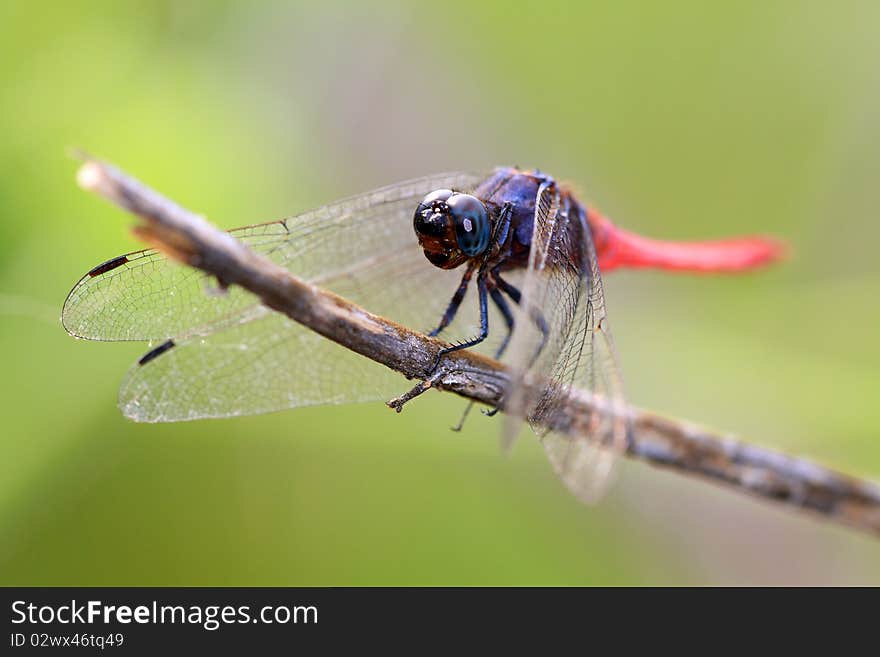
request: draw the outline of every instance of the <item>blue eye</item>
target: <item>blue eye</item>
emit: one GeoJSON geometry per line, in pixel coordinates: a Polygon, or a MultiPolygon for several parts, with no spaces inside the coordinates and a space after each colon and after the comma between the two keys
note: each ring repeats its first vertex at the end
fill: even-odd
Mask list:
{"type": "Polygon", "coordinates": [[[479,255],[484,252],[488,245],[490,236],[490,226],[486,209],[482,202],[473,196],[465,194],[452,194],[446,201],[450,214],[453,219],[458,246],[465,255],[472,257],[479,255]]]}

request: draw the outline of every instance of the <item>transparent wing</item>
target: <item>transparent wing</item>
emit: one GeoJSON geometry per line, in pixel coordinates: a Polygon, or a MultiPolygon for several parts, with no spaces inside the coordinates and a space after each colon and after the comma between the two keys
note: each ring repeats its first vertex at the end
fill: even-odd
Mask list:
{"type": "Polygon", "coordinates": [[[511,342],[509,362],[512,374],[507,397],[511,413],[506,416],[502,441],[509,448],[522,426],[518,417],[527,417],[534,431],[539,435],[551,463],[568,488],[582,501],[593,501],[601,494],[608,480],[615,455],[625,449],[627,432],[626,405],[606,316],[603,288],[591,235],[580,209],[561,197],[554,183],[550,181],[542,185],[538,193],[529,266],[523,284],[523,299],[517,314],[517,327],[511,342]],[[546,427],[561,419],[560,410],[571,390],[577,388],[591,392],[603,410],[593,414],[583,435],[570,436],[547,431],[546,427]]]}
{"type": "Polygon", "coordinates": [[[132,367],[120,387],[119,406],[125,416],[139,422],[167,422],[257,414],[289,408],[326,403],[344,403],[389,398],[400,391],[404,382],[401,376],[322,337],[287,318],[260,305],[255,306],[249,321],[230,326],[204,337],[198,336],[173,346],[156,358],[132,367]]]}
{"type": "MultiPolygon", "coordinates": [[[[138,422],[168,422],[258,414],[303,406],[386,400],[400,393],[405,383],[401,375],[356,354],[260,304],[254,304],[239,315],[239,321],[209,333],[163,343],[158,356],[132,366],[119,390],[119,405],[124,415],[138,422]]],[[[335,290],[350,299],[358,293],[368,308],[386,316],[405,317],[435,325],[458,284],[458,277],[449,278],[426,262],[399,275],[377,263],[361,270],[359,279],[339,280],[335,290]]],[[[465,303],[450,335],[472,335],[479,320],[475,303],[465,303]]],[[[500,317],[494,319],[500,326],[500,317]]]]}
{"type": "MultiPolygon", "coordinates": [[[[191,268],[174,264],[155,251],[141,251],[109,261],[86,275],[71,291],[63,313],[64,324],[75,336],[103,340],[174,340],[156,356],[132,367],[121,387],[119,402],[124,413],[137,421],[155,422],[255,414],[306,405],[384,399],[400,392],[402,377],[331,342],[276,313],[268,312],[249,292],[233,287],[223,295],[208,276],[191,268]]],[[[433,189],[446,187],[469,192],[484,176],[465,174],[449,174],[398,184],[283,221],[237,229],[232,234],[299,276],[334,291],[376,313],[422,331],[435,327],[459,283],[461,272],[438,270],[425,260],[412,230],[412,215],[420,199],[433,189]]],[[[466,299],[455,322],[443,334],[451,338],[473,335],[479,324],[476,299],[466,299]]],[[[485,349],[490,351],[502,336],[500,332],[485,349]]],[[[495,326],[502,325],[499,317],[492,317],[495,326]]]]}
{"type": "MultiPolygon", "coordinates": [[[[303,278],[342,293],[333,286],[360,274],[366,268],[387,270],[389,274],[404,274],[425,262],[413,235],[411,221],[416,205],[425,194],[441,186],[470,191],[483,176],[456,172],[408,181],[334,203],[289,219],[235,229],[230,233],[262,254],[303,278]]],[[[143,250],[120,256],[95,267],[74,286],[63,305],[62,321],[68,332],[77,337],[96,340],[158,340],[208,334],[239,321],[245,309],[257,303],[253,296],[238,287],[221,294],[215,280],[197,269],[181,266],[154,250],[143,250]]],[[[353,299],[365,306],[363,296],[353,299]]],[[[390,289],[389,296],[402,291],[390,289]]],[[[406,286],[406,281],[398,281],[397,286],[406,286]]],[[[374,290],[368,289],[363,291],[369,296],[374,290]]]]}

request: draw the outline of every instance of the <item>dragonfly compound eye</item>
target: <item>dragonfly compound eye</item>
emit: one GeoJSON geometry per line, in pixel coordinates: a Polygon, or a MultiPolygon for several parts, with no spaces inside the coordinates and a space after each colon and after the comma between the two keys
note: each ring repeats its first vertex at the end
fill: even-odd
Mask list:
{"type": "MultiPolygon", "coordinates": [[[[447,189],[441,189],[428,194],[417,207],[413,219],[413,225],[420,244],[428,260],[437,267],[448,269],[454,268],[466,261],[469,256],[460,245],[458,221],[451,201],[463,195],[455,193],[447,189]]],[[[471,220],[470,227],[477,225],[471,220]]]]}
{"type": "Polygon", "coordinates": [[[490,235],[490,228],[487,211],[482,202],[473,196],[465,194],[452,194],[446,202],[453,219],[458,246],[465,255],[472,257],[482,254],[488,246],[490,235]]]}

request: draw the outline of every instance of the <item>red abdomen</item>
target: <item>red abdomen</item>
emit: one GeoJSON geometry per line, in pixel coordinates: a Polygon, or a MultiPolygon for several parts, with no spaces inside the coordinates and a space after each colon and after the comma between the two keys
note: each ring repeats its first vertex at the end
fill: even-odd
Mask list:
{"type": "Polygon", "coordinates": [[[600,270],[606,272],[620,267],[639,268],[652,268],[675,271],[700,272],[740,272],[760,267],[781,259],[786,253],[785,243],[773,238],[761,236],[750,236],[718,240],[691,242],[676,242],[651,239],[620,229],[593,209],[588,209],[587,214],[597,253],[600,270]]]}

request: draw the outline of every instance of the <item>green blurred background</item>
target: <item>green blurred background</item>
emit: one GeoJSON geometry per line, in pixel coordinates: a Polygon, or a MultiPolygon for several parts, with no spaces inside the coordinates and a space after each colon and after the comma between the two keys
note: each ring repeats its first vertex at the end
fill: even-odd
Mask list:
{"type": "Polygon", "coordinates": [[[876,540],[636,463],[625,463],[610,495],[596,508],[581,507],[556,481],[536,441],[522,441],[508,460],[497,451],[497,421],[474,416],[462,434],[450,433],[462,401],[432,392],[396,415],[380,404],[314,408],[252,418],[159,426],[131,425],[116,410],[116,387],[143,345],[74,342],[57,319],[67,290],[86,270],[104,259],[135,248],[123,213],[77,189],[67,147],[79,146],[111,160],[224,227],[277,218],[389,182],[431,172],[506,164],[536,166],[572,181],[622,226],[663,238],[703,238],[764,231],[792,241],[794,258],[772,271],[736,278],[617,272],[606,279],[609,310],[631,403],[687,418],[863,475],[880,476],[880,326],[877,187],[880,170],[880,40],[880,4],[867,2],[511,2],[350,5],[268,2],[6,2],[0,3],[0,380],[0,584],[48,585],[641,584],[880,583],[880,544],[876,540]]]}

